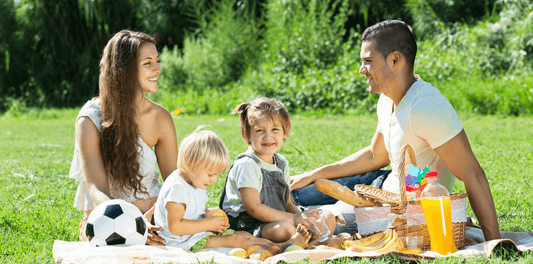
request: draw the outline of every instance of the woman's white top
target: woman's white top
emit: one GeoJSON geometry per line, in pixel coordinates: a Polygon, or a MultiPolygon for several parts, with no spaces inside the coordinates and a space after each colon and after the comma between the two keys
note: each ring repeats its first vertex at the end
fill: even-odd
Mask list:
{"type": "MultiPolygon", "coordinates": [[[[122,199],[131,202],[140,199],[146,199],[157,196],[159,194],[162,184],[158,181],[159,175],[156,168],[157,164],[157,159],[154,151],[139,137],[139,171],[143,178],[141,185],[146,189],[147,193],[137,192],[137,197],[134,196],[133,190],[126,190],[122,192],[112,187],[110,178],[110,193],[113,198],[118,199],[122,199]]],[[[80,160],[79,143],[75,141],[75,148],[70,170],[69,177],[74,179],[79,182],[75,198],[74,205],[78,210],[87,210],[94,209],[95,206],[89,194],[85,177],[82,171],[80,160]]],[[[100,132],[102,128],[102,119],[101,110],[99,104],[100,99],[88,101],[82,108],[79,113],[76,120],[84,116],[90,118],[100,132]]]]}

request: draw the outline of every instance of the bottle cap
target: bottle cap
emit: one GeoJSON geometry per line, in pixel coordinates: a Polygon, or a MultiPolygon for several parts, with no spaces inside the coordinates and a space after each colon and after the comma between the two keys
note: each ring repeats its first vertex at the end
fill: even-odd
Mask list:
{"type": "Polygon", "coordinates": [[[426,178],[429,178],[438,177],[438,173],[436,171],[432,171],[425,174],[426,178]]]}

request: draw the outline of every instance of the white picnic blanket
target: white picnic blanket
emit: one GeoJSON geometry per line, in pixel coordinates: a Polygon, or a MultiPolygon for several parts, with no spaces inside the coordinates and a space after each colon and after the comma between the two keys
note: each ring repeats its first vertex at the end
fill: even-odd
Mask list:
{"type": "MultiPolygon", "coordinates": [[[[226,254],[232,249],[228,248],[205,249],[194,253],[184,249],[170,247],[148,246],[118,246],[92,247],[86,242],[68,242],[56,240],[53,247],[53,256],[56,263],[194,263],[212,261],[216,263],[260,263],[260,261],[231,257],[226,254]]],[[[294,251],[280,254],[266,259],[264,263],[277,263],[281,261],[289,263],[297,262],[307,258],[311,261],[330,260],[342,258],[376,258],[388,255],[394,254],[402,259],[416,259],[420,258],[431,259],[443,257],[470,256],[482,255],[489,258],[495,247],[501,244],[506,244],[520,252],[533,251],[533,232],[515,232],[501,231],[502,239],[485,242],[480,228],[472,227],[467,227],[465,236],[474,242],[474,245],[464,247],[455,253],[444,256],[435,252],[427,251],[419,255],[400,252],[395,252],[384,254],[369,252],[359,253],[340,250],[321,250],[317,249],[294,251]]]]}

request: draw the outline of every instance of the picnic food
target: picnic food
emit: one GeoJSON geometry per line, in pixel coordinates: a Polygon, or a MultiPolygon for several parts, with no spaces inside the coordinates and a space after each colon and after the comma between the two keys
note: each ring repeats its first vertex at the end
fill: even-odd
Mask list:
{"type": "Polygon", "coordinates": [[[229,222],[228,218],[227,220],[227,216],[226,214],[222,209],[218,208],[219,209],[214,210],[208,213],[212,216],[222,216],[226,218],[224,221],[227,222],[229,222]]]}
{"type": "Polygon", "coordinates": [[[228,256],[233,256],[242,258],[246,258],[247,256],[246,250],[245,250],[241,248],[233,248],[228,254],[228,256]]]}
{"type": "MultiPolygon", "coordinates": [[[[353,189],[362,196],[369,197],[380,202],[390,204],[390,212],[392,217],[404,215],[400,217],[396,217],[392,225],[396,227],[398,233],[400,237],[413,236],[420,236],[429,237],[428,226],[422,222],[414,223],[406,219],[414,217],[418,214],[417,210],[406,210],[410,206],[414,206],[421,207],[421,199],[409,199],[406,194],[404,186],[402,189],[402,183],[405,183],[405,175],[407,171],[408,162],[407,158],[410,158],[412,165],[417,166],[411,145],[405,145],[401,150],[399,169],[400,175],[399,180],[400,194],[395,194],[381,190],[377,190],[373,187],[356,185],[353,189]]],[[[457,217],[457,222],[452,222],[452,230],[454,242],[457,248],[459,248],[465,245],[466,217],[457,217]]],[[[465,214],[467,193],[454,193],[449,196],[455,212],[462,215],[465,214]]],[[[430,239],[424,239],[421,248],[422,251],[430,250],[430,239]]],[[[382,211],[381,208],[376,208],[369,207],[363,209],[368,212],[375,212],[382,211]]],[[[356,219],[358,226],[362,219],[356,219]]],[[[359,207],[354,209],[358,211],[359,207]]]]}
{"type": "Polygon", "coordinates": [[[339,249],[343,249],[342,246],[342,242],[343,244],[342,238],[338,237],[334,237],[328,242],[327,246],[333,248],[339,249]]]}
{"type": "Polygon", "coordinates": [[[255,251],[257,249],[266,249],[263,246],[259,245],[254,245],[250,247],[245,251],[247,252],[247,256],[250,256],[254,250],[255,251]]]}
{"type": "Polygon", "coordinates": [[[370,236],[357,240],[353,241],[349,241],[348,244],[353,245],[355,245],[365,247],[373,244],[385,238],[387,234],[386,231],[382,231],[370,236]]]}
{"type": "Polygon", "coordinates": [[[85,232],[88,240],[92,246],[100,246],[124,244],[129,245],[144,245],[147,239],[148,229],[142,213],[136,206],[124,200],[118,199],[108,201],[104,202],[97,206],[91,213],[88,218],[85,232]]]}
{"type": "Polygon", "coordinates": [[[285,252],[289,252],[299,250],[304,250],[304,248],[296,244],[295,244],[288,246],[285,250],[285,252]]]}
{"type": "Polygon", "coordinates": [[[390,204],[396,206],[400,204],[401,202],[401,198],[399,194],[393,193],[385,190],[370,186],[361,184],[358,184],[354,186],[354,191],[359,194],[365,196],[363,197],[368,197],[380,203],[390,204]]]}
{"type": "Polygon", "coordinates": [[[391,251],[399,251],[404,248],[403,245],[403,244],[399,238],[397,232],[395,228],[391,228],[393,235],[392,239],[381,249],[378,250],[378,252],[383,253],[387,253],[391,251]]]}
{"type": "Polygon", "coordinates": [[[381,253],[387,253],[391,251],[398,251],[403,249],[403,244],[399,238],[395,228],[390,228],[385,231],[383,238],[381,235],[373,237],[372,239],[367,240],[362,243],[359,241],[345,241],[343,244],[344,248],[349,251],[359,252],[363,252],[374,251],[381,253]],[[377,238],[380,239],[371,244],[367,245],[368,241],[373,241],[377,238]],[[367,246],[361,246],[361,244],[365,245],[367,246]]]}
{"type": "Polygon", "coordinates": [[[259,260],[261,261],[265,260],[265,259],[273,256],[273,254],[267,250],[263,248],[258,248],[254,250],[253,250],[249,256],[249,259],[259,260]]]}
{"type": "Polygon", "coordinates": [[[360,196],[355,192],[351,190],[347,187],[340,184],[336,182],[324,179],[320,179],[315,181],[314,185],[319,191],[332,197],[336,199],[357,207],[364,207],[381,206],[381,204],[377,203],[372,200],[365,197],[360,196]]]}

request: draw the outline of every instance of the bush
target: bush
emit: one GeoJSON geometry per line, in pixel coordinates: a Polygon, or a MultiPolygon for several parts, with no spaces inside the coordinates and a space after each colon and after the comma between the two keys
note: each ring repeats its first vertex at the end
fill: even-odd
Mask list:
{"type": "Polygon", "coordinates": [[[0,47],[5,67],[0,68],[1,84],[0,91],[4,95],[0,102],[0,111],[8,109],[10,102],[4,98],[14,98],[31,107],[72,107],[97,94],[98,90],[99,59],[103,48],[111,34],[135,25],[135,18],[131,7],[137,5],[137,0],[128,0],[106,1],[102,0],[86,1],[59,0],[55,1],[22,0],[17,2],[4,0],[0,2],[2,13],[7,19],[2,18],[0,47]]]}
{"type": "Polygon", "coordinates": [[[180,90],[185,91],[187,88],[188,79],[189,77],[184,65],[183,57],[182,53],[176,45],[171,51],[165,46],[159,54],[160,58],[160,63],[162,70],[160,75],[158,79],[158,86],[162,89],[167,89],[170,91],[176,91],[180,90]]]}
{"type": "Polygon", "coordinates": [[[187,74],[187,85],[196,90],[202,90],[209,87],[220,88],[229,83],[239,80],[249,67],[255,67],[258,63],[260,46],[259,41],[260,30],[258,24],[244,12],[238,12],[233,7],[236,0],[226,0],[219,2],[215,2],[210,9],[199,7],[196,12],[198,17],[199,31],[195,34],[185,39],[183,54],[183,66],[187,74]]]}
{"type": "Polygon", "coordinates": [[[497,13],[497,0],[479,0],[461,1],[439,0],[407,0],[407,6],[413,19],[413,27],[414,31],[419,38],[431,38],[441,33],[447,28],[452,26],[457,23],[464,24],[474,24],[492,13],[497,13]]]}
{"type": "Polygon", "coordinates": [[[525,50],[533,50],[533,13],[527,13],[528,7],[516,1],[516,5],[509,5],[498,14],[485,21],[478,22],[475,26],[463,24],[457,24],[443,29],[441,33],[432,38],[419,41],[419,49],[415,71],[425,75],[428,80],[446,80],[470,78],[474,76],[489,78],[493,76],[499,77],[519,71],[526,72],[532,68],[531,60],[526,59],[532,55],[525,50]],[[527,10],[525,12],[516,10],[527,10]]]}
{"type": "Polygon", "coordinates": [[[261,90],[266,96],[276,98],[284,103],[289,110],[293,112],[306,111],[312,112],[317,110],[335,114],[340,113],[342,114],[350,112],[373,112],[376,106],[377,98],[376,96],[369,95],[365,79],[358,74],[360,64],[358,59],[360,48],[359,41],[356,45],[350,44],[345,44],[342,55],[335,65],[328,69],[313,67],[304,67],[303,72],[299,74],[288,72],[282,72],[276,73],[272,70],[266,69],[263,83],[264,85],[261,90]]]}
{"type": "Polygon", "coordinates": [[[181,48],[183,47],[183,42],[187,34],[196,30],[197,26],[194,13],[197,1],[169,0],[160,0],[156,1],[142,0],[140,6],[136,15],[139,19],[139,27],[149,34],[155,34],[159,46],[172,48],[174,46],[181,48]]]}
{"type": "Polygon", "coordinates": [[[253,85],[243,83],[240,81],[226,86],[224,91],[212,88],[206,88],[202,91],[198,91],[188,87],[186,90],[178,90],[174,91],[168,90],[163,90],[153,94],[149,94],[148,97],[153,100],[156,101],[171,112],[178,110],[182,110],[184,114],[214,114],[221,115],[230,114],[232,109],[241,103],[250,101],[260,95],[257,90],[250,89],[253,85]]]}
{"type": "MultiPolygon", "coordinates": [[[[434,84],[450,101],[456,109],[483,114],[516,115],[530,115],[533,111],[533,79],[528,75],[533,69],[531,61],[527,59],[528,50],[532,48],[533,12],[533,4],[525,4],[519,1],[506,1],[507,5],[502,10],[485,21],[478,22],[475,26],[460,24],[447,28],[440,34],[431,39],[426,39],[419,42],[419,52],[415,66],[415,72],[421,75],[423,79],[434,84]]],[[[498,6],[504,1],[497,1],[498,6]]]]}
{"type": "Polygon", "coordinates": [[[379,0],[370,4],[365,0],[290,1],[280,0],[257,0],[189,1],[163,0],[156,3],[145,0],[77,1],[0,0],[0,93],[0,111],[8,110],[10,114],[29,112],[38,107],[77,105],[98,94],[98,64],[102,50],[110,35],[124,28],[156,33],[163,47],[160,54],[163,69],[159,81],[160,91],[150,97],[171,110],[183,109],[185,113],[228,113],[236,105],[262,95],[281,99],[292,112],[339,113],[374,112],[377,96],[369,95],[364,77],[359,76],[359,38],[362,30],[378,21],[400,18],[412,25],[419,47],[414,72],[441,90],[457,108],[484,114],[520,115],[532,113],[530,73],[533,69],[533,2],[520,0],[479,0],[466,2],[442,0],[379,0]]]}
{"type": "Polygon", "coordinates": [[[359,75],[359,34],[351,33],[347,43],[342,42],[345,32],[345,26],[349,13],[350,1],[311,1],[307,3],[296,1],[275,1],[270,1],[267,10],[267,30],[265,34],[265,61],[260,89],[261,94],[281,100],[289,110],[294,112],[323,110],[329,113],[346,113],[355,109],[366,112],[374,109],[375,97],[368,95],[366,82],[359,75]]]}
{"type": "Polygon", "coordinates": [[[344,26],[347,20],[349,0],[333,0],[331,8],[329,1],[312,0],[308,2],[275,0],[269,2],[267,7],[265,41],[265,60],[274,72],[302,74],[304,67],[312,67],[322,69],[328,68],[335,64],[342,52],[343,38],[345,31],[344,26]]]}
{"type": "Polygon", "coordinates": [[[386,0],[372,1],[372,2],[364,0],[351,0],[348,13],[348,19],[346,29],[353,29],[361,33],[368,27],[384,20],[400,19],[408,24],[412,24],[413,20],[412,14],[407,5],[408,0],[386,0]]]}
{"type": "Polygon", "coordinates": [[[479,76],[475,76],[461,81],[449,82],[438,82],[434,83],[437,88],[441,88],[442,93],[448,98],[456,110],[485,115],[495,115],[510,116],[529,115],[533,114],[533,77],[517,77],[512,75],[504,78],[486,78],[479,76]]]}
{"type": "MultiPolygon", "coordinates": [[[[190,72],[205,70],[220,74],[224,59],[218,55],[205,66],[187,67],[187,59],[210,61],[205,58],[193,58],[195,54],[209,55],[210,48],[204,43],[205,51],[189,49],[182,54],[176,49],[171,52],[165,49],[161,55],[164,69],[161,84],[169,78],[173,81],[161,86],[163,91],[155,96],[171,109],[186,107],[185,113],[227,113],[238,104],[260,96],[272,97],[282,101],[291,112],[332,113],[370,113],[375,111],[377,96],[368,94],[364,77],[358,75],[359,67],[360,35],[352,31],[346,42],[338,41],[346,35],[342,25],[350,11],[345,10],[346,2],[337,1],[336,6],[315,2],[303,3],[272,0],[267,7],[268,12],[262,52],[263,61],[248,64],[248,69],[239,78],[221,86],[210,86],[200,87],[191,85],[190,72]],[[178,90],[169,95],[164,91],[178,90]]],[[[480,114],[529,115],[533,112],[531,78],[527,76],[532,67],[528,57],[533,55],[529,50],[533,49],[531,7],[517,1],[504,7],[499,13],[473,25],[458,22],[440,29],[440,33],[431,38],[424,38],[418,41],[419,48],[414,71],[425,80],[433,84],[450,100],[457,110],[474,112],[480,114]]]]}

